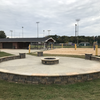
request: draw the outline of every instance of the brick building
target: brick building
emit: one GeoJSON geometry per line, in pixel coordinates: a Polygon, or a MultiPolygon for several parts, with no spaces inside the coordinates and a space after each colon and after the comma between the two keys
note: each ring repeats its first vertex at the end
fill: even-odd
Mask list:
{"type": "Polygon", "coordinates": [[[47,46],[48,44],[48,46],[52,44],[54,44],[55,40],[51,37],[45,37],[43,38],[6,38],[0,39],[0,48],[3,49],[27,49],[29,45],[30,44],[34,44],[35,46],[38,45],[36,46],[40,45],[43,45],[43,48],[46,48],[47,46]]]}

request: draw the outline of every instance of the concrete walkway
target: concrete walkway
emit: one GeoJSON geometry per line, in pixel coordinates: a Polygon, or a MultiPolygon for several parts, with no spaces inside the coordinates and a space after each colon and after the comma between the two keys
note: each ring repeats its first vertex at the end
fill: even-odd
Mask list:
{"type": "MultiPolygon", "coordinates": [[[[1,51],[2,51],[16,55],[18,55],[20,53],[28,53],[30,51],[27,49],[1,49],[1,51]]],[[[41,51],[43,50],[38,50],[32,49],[31,52],[34,52],[41,51]]]]}
{"type": "MultiPolygon", "coordinates": [[[[93,72],[100,71],[100,62],[87,60],[78,58],[66,57],[58,57],[60,60],[59,64],[51,65],[45,65],[41,63],[41,58],[43,57],[38,57],[34,56],[26,55],[26,58],[24,59],[20,59],[8,61],[0,63],[0,71],[6,72],[19,74],[24,75],[38,75],[47,76],[45,75],[51,76],[66,75],[71,75],[78,74],[89,73],[93,72]]],[[[16,50],[10,51],[11,50],[6,51],[8,50],[3,50],[3,51],[15,54],[19,54],[17,53],[21,52],[25,53],[29,51],[19,50],[21,51],[16,50]],[[14,52],[15,51],[17,52],[14,52]]]]}

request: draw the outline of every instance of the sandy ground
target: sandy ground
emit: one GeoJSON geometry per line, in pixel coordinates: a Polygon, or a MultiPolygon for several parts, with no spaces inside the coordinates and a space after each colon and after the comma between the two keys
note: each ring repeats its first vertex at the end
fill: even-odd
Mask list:
{"type": "MultiPolygon", "coordinates": [[[[88,54],[92,54],[95,55],[95,50],[92,48],[77,48],[76,50],[73,48],[58,48],[60,49],[56,49],[45,51],[44,50],[44,54],[57,54],[70,55],[84,55],[88,53],[88,54]]],[[[98,48],[98,55],[100,55],[100,48],[98,48]]]]}

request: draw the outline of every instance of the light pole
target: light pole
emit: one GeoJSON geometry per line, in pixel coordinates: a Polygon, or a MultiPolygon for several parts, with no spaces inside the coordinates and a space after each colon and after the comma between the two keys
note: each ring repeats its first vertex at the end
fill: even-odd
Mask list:
{"type": "Polygon", "coordinates": [[[43,30],[43,37],[45,37],[45,30],[43,30]]]}
{"type": "Polygon", "coordinates": [[[19,34],[19,39],[20,37],[20,32],[19,34]]]}
{"type": "Polygon", "coordinates": [[[78,23],[80,20],[81,19],[76,19],[77,23],[77,45],[78,45],[78,41],[79,29],[79,23],[78,23]]]}
{"type": "Polygon", "coordinates": [[[50,35],[50,31],[52,30],[48,30],[48,37],[50,35]]]}
{"type": "Polygon", "coordinates": [[[37,39],[39,36],[39,31],[38,26],[39,22],[35,22],[37,23],[37,39]]]}
{"type": "Polygon", "coordinates": [[[76,40],[77,32],[77,24],[75,24],[75,43],[77,43],[77,38],[76,40]]]}
{"type": "Polygon", "coordinates": [[[25,27],[22,27],[22,39],[23,37],[23,28],[25,27]]]}
{"type": "Polygon", "coordinates": [[[15,37],[15,30],[13,31],[14,33],[14,39],[15,37]]]}
{"type": "Polygon", "coordinates": [[[12,32],[14,31],[10,30],[11,34],[11,39],[12,37],[12,32]]]}
{"type": "Polygon", "coordinates": [[[77,24],[75,24],[75,38],[77,34],[77,24]]]}

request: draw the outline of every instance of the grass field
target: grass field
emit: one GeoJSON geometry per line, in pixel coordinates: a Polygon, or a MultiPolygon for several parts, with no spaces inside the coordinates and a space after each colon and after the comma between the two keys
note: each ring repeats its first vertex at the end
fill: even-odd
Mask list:
{"type": "Polygon", "coordinates": [[[13,55],[5,52],[4,52],[0,52],[0,57],[6,56],[10,56],[13,55]]]}
{"type": "Polygon", "coordinates": [[[96,80],[87,82],[74,84],[70,85],[34,85],[26,84],[10,83],[5,81],[1,81],[0,79],[0,100],[100,100],[100,79],[96,80]]]}

